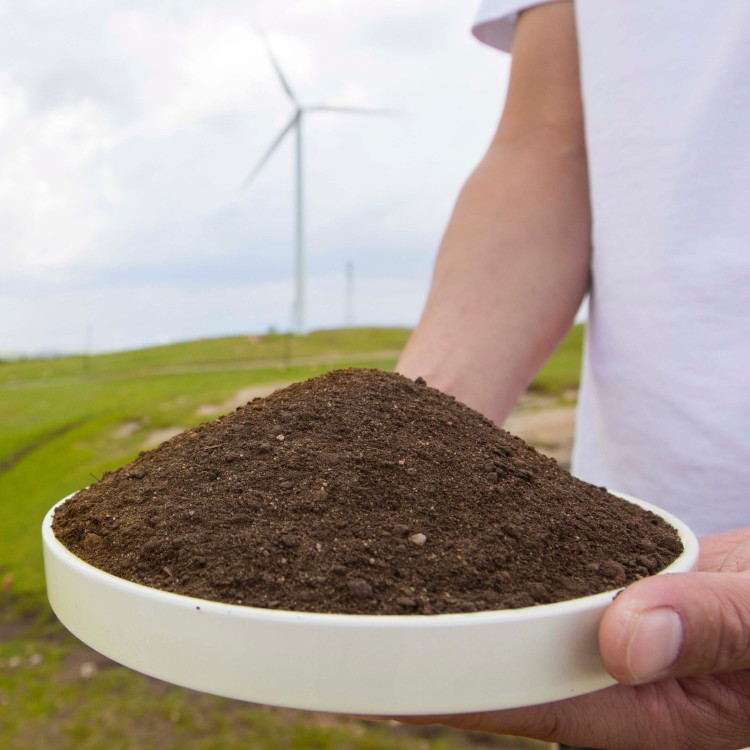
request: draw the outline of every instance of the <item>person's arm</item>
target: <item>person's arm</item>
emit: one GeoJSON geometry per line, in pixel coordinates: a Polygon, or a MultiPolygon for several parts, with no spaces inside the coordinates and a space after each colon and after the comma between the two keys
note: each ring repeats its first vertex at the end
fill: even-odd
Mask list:
{"type": "MultiPolygon", "coordinates": [[[[400,371],[415,378],[418,374],[501,422],[514,400],[566,330],[588,284],[590,218],[572,10],[569,3],[553,3],[522,14],[514,38],[514,61],[506,110],[492,146],[461,195],[441,249],[427,309],[398,366],[400,371]]],[[[750,532],[750,527],[701,540],[700,572],[649,577],[630,586],[617,597],[604,616],[598,635],[605,668],[622,684],[568,700],[510,710],[440,716],[399,717],[414,724],[440,723],[464,729],[524,736],[610,750],[678,750],[682,748],[729,750],[750,745],[750,532]]]]}
{"type": "Polygon", "coordinates": [[[521,14],[515,31],[510,83],[502,119],[488,151],[463,188],[444,237],[436,264],[430,294],[421,320],[401,356],[396,370],[412,378],[421,377],[500,423],[568,329],[589,285],[590,221],[586,157],[578,67],[578,55],[572,3],[562,2],[533,8],[521,14]]]}

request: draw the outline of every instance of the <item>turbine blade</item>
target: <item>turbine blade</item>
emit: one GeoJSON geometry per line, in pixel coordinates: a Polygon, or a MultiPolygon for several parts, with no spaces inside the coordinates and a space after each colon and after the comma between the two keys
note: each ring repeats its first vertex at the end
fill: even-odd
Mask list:
{"type": "Polygon", "coordinates": [[[294,94],[288,81],[284,75],[280,65],[273,51],[263,28],[260,23],[259,19],[256,17],[254,21],[256,31],[261,39],[271,63],[278,78],[287,95],[296,106],[299,106],[299,102],[294,94]]]}
{"type": "Polygon", "coordinates": [[[293,117],[281,131],[254,168],[240,186],[240,192],[245,191],[250,185],[282,141],[286,135],[294,126],[298,121],[299,113],[295,113],[293,117]]]}
{"type": "Polygon", "coordinates": [[[378,116],[398,116],[400,113],[394,110],[365,107],[325,105],[314,105],[316,106],[304,107],[304,111],[308,111],[312,112],[317,111],[378,116]]]}

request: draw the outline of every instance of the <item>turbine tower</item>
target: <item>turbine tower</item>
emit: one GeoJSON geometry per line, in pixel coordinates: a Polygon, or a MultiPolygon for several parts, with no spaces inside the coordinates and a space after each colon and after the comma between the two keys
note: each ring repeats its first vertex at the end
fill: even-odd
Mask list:
{"type": "Polygon", "coordinates": [[[276,75],[286,95],[295,109],[291,118],[278,134],[257,164],[242,184],[241,190],[246,191],[289,132],[294,131],[295,139],[295,203],[296,211],[294,279],[295,285],[294,308],[294,328],[296,333],[302,333],[305,325],[305,264],[304,241],[304,199],[303,176],[303,119],[305,115],[317,112],[374,115],[392,115],[391,111],[387,110],[359,107],[320,104],[314,105],[303,105],[293,91],[275,55],[261,26],[257,23],[257,30],[276,75]]]}

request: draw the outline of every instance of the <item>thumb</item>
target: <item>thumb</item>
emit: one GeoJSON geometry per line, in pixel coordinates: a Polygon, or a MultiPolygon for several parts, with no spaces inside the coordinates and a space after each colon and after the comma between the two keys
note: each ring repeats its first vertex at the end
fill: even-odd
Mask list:
{"type": "Polygon", "coordinates": [[[640,581],[624,590],[607,610],[600,626],[599,637],[603,660],[608,671],[619,681],[626,684],[638,684],[673,677],[692,676],[750,668],[750,575],[746,572],[730,572],[712,573],[701,572],[658,576],[640,581]]]}

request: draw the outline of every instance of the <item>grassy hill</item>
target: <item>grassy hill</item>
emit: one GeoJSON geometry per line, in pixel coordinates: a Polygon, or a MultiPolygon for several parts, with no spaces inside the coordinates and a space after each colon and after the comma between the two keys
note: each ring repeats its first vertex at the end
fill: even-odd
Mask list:
{"type": "MultiPolygon", "coordinates": [[[[91,482],[103,472],[128,462],[163,430],[189,427],[229,408],[239,392],[304,379],[341,366],[392,368],[409,334],[407,329],[366,328],[312,332],[303,336],[239,336],[182,343],[90,357],[76,356],[0,363],[0,528],[4,532],[0,562],[0,716],[4,711],[4,699],[13,694],[17,709],[7,722],[0,718],[0,748],[132,748],[157,746],[168,748],[384,748],[419,747],[448,750],[472,746],[463,734],[449,734],[415,745],[416,730],[384,731],[345,722],[317,728],[314,719],[292,712],[274,713],[175,689],[159,688],[127,669],[108,669],[90,680],[64,681],[65,664],[82,648],[50,620],[44,591],[39,526],[46,511],[55,501],[91,482]],[[55,730],[48,736],[28,732],[27,723],[39,719],[55,730]],[[160,728],[151,736],[134,731],[143,715],[160,728]],[[195,728],[198,718],[212,728],[203,735],[195,728]],[[31,666],[6,670],[1,667],[10,663],[31,666]],[[127,725],[132,728],[120,737],[117,729],[127,725]],[[220,715],[234,717],[221,724],[220,715]]],[[[581,328],[574,328],[531,386],[556,395],[577,386],[582,337],[581,328]]]]}

